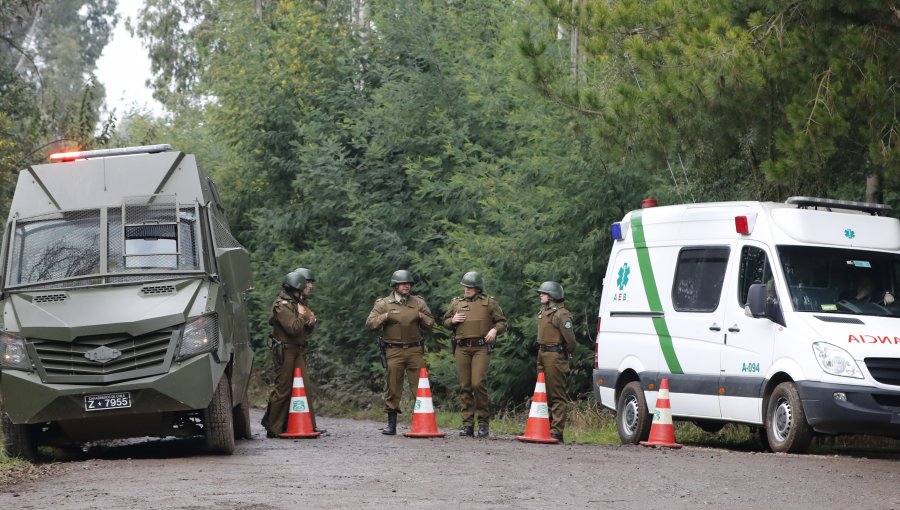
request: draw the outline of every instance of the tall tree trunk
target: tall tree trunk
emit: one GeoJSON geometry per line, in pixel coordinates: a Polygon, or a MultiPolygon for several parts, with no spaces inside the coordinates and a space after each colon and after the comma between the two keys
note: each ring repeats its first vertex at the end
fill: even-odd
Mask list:
{"type": "Polygon", "coordinates": [[[29,51],[30,47],[35,39],[38,26],[42,17],[43,9],[43,3],[38,1],[35,6],[34,16],[30,27],[22,41],[21,46],[23,53],[20,57],[15,69],[17,73],[22,73],[26,64],[30,59],[26,56],[25,52],[29,51]]]}
{"type": "Polygon", "coordinates": [[[879,173],[876,171],[866,177],[865,201],[871,203],[882,203],[883,199],[883,195],[880,181],[881,181],[879,173]]]}

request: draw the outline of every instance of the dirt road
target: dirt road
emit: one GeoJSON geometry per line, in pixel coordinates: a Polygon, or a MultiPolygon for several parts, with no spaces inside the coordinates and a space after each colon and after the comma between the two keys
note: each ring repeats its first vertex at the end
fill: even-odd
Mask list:
{"type": "MultiPolygon", "coordinates": [[[[452,508],[456,509],[491,508],[793,508],[900,508],[900,459],[871,459],[846,456],[803,456],[738,452],[691,447],[678,450],[657,450],[640,447],[577,445],[550,446],[519,443],[508,436],[485,439],[460,438],[452,430],[442,439],[417,439],[383,436],[376,422],[320,418],[319,425],[328,428],[328,434],[313,440],[267,440],[256,425],[253,440],[239,442],[233,457],[216,457],[196,453],[197,444],[189,441],[155,441],[126,446],[95,448],[85,456],[60,464],[51,476],[25,483],[0,487],[0,508],[35,509],[244,509],[251,510],[325,508],[452,508]]],[[[261,413],[254,411],[254,423],[258,424],[261,413]]]]}

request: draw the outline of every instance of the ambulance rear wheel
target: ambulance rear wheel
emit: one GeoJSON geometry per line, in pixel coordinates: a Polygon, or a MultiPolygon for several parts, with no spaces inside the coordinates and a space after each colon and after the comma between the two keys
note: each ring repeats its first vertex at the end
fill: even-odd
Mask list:
{"type": "Polygon", "coordinates": [[[651,418],[641,386],[638,381],[632,381],[625,386],[620,395],[617,405],[616,423],[620,439],[623,444],[636,444],[648,438],[651,425],[651,418]]]}
{"type": "Polygon", "coordinates": [[[801,401],[795,385],[789,381],[778,385],[770,396],[766,417],[766,433],[769,446],[773,452],[796,453],[804,453],[808,448],[812,438],[812,431],[806,420],[801,401]]]}

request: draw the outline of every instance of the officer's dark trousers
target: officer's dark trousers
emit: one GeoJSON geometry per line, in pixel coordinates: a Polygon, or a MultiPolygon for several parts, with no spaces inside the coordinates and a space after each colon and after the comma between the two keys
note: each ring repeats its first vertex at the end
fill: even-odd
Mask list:
{"type": "Polygon", "coordinates": [[[386,348],[387,370],[386,390],[384,396],[384,412],[398,412],[403,390],[403,382],[404,376],[408,379],[411,392],[414,398],[417,392],[420,370],[425,367],[424,349],[421,345],[407,348],[386,348]]]}
{"type": "Polygon", "coordinates": [[[307,346],[285,346],[283,353],[283,361],[279,366],[273,348],[273,368],[275,375],[274,386],[270,394],[268,404],[268,416],[269,430],[277,434],[284,432],[288,416],[293,382],[293,373],[295,368],[300,368],[308,399],[311,422],[314,428],[316,427],[314,400],[315,393],[306,362],[307,346]]]}
{"type": "Polygon", "coordinates": [[[475,426],[477,422],[488,427],[490,416],[490,408],[487,387],[487,375],[490,363],[490,355],[486,346],[456,346],[455,357],[460,387],[460,397],[462,421],[463,426],[475,426]]]}

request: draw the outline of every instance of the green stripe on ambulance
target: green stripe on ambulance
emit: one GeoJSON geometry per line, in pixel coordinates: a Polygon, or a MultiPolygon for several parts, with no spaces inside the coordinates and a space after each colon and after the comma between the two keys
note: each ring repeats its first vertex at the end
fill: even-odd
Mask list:
{"type": "MultiPolygon", "coordinates": [[[[662,313],[663,311],[649,254],[644,235],[641,210],[632,212],[631,224],[634,242],[643,286],[651,311],[662,313]]],[[[664,317],[653,317],[652,321],[665,359],[670,372],[674,374],[684,374],[674,349],[671,336],[664,317]]]]}

